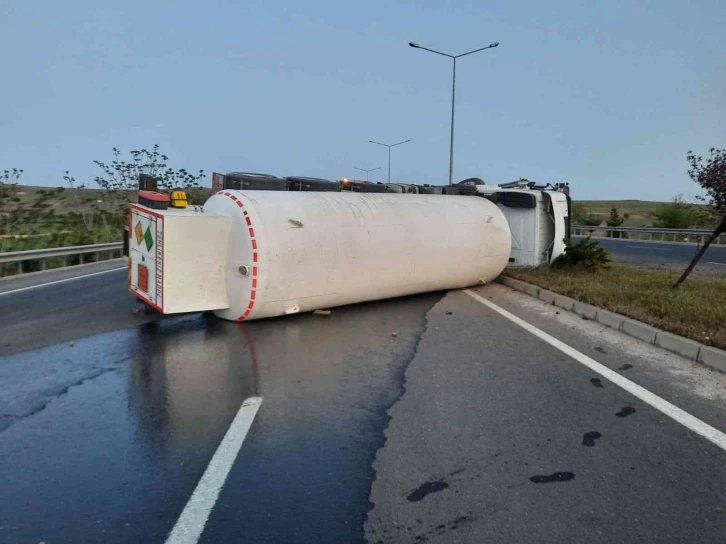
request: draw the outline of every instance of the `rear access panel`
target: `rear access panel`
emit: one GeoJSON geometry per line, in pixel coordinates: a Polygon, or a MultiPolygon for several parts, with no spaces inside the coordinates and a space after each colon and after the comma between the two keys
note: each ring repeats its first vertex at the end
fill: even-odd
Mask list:
{"type": "Polygon", "coordinates": [[[129,269],[129,288],[134,294],[159,311],[163,312],[164,305],[163,296],[163,282],[164,272],[163,268],[164,246],[164,217],[146,208],[132,205],[131,212],[129,247],[130,264],[129,269]]]}

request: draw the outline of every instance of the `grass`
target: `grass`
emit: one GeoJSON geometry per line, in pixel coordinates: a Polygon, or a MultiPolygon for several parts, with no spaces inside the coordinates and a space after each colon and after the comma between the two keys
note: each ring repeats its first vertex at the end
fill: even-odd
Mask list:
{"type": "Polygon", "coordinates": [[[604,200],[600,201],[576,201],[583,204],[589,213],[601,217],[604,222],[610,218],[610,212],[613,207],[617,209],[620,215],[629,214],[629,218],[624,221],[623,226],[638,227],[647,226],[652,224],[652,219],[651,214],[655,209],[667,203],[663,202],[632,200],[604,200]]]}
{"type": "Polygon", "coordinates": [[[543,268],[531,269],[506,269],[506,275],[649,324],[661,329],[695,340],[704,344],[726,349],[726,278],[690,278],[674,292],[671,288],[679,274],[657,270],[651,270],[613,263],[607,270],[592,272],[576,268],[562,269],[543,268]]]}
{"type": "Polygon", "coordinates": [[[648,215],[661,206],[668,202],[652,201],[630,200],[595,200],[591,201],[583,200],[575,200],[581,202],[591,213],[605,215],[609,216],[611,208],[616,207],[620,213],[626,213],[640,215],[648,215]]]}
{"type": "MultiPolygon", "coordinates": [[[[80,209],[84,211],[91,210],[94,204],[103,208],[108,197],[107,190],[100,188],[78,188],[73,190],[76,194],[80,209]]],[[[19,206],[28,207],[38,198],[39,192],[57,189],[58,187],[19,185],[16,196],[20,199],[19,206]]],[[[70,211],[71,207],[71,190],[65,188],[58,197],[49,201],[50,207],[58,213],[70,211]]],[[[188,196],[193,204],[203,204],[211,195],[211,189],[206,187],[187,189],[188,196]]],[[[136,202],[136,191],[128,191],[128,202],[136,202]]]]}
{"type": "MultiPolygon", "coordinates": [[[[610,213],[612,208],[616,208],[622,217],[625,213],[629,214],[629,218],[624,221],[623,226],[630,227],[638,227],[651,226],[653,222],[652,212],[664,205],[669,204],[667,202],[632,200],[594,200],[592,201],[580,200],[573,201],[583,204],[588,213],[601,217],[604,222],[610,218],[610,213]]],[[[696,204],[692,205],[697,207],[701,205],[696,204]]]]}
{"type": "MultiPolygon", "coordinates": [[[[22,185],[14,195],[18,200],[6,206],[15,217],[9,230],[4,216],[0,216],[0,252],[18,251],[122,241],[123,228],[127,221],[128,206],[126,202],[136,201],[136,191],[112,195],[103,189],[63,189],[22,185]]],[[[191,204],[203,204],[212,192],[210,188],[194,188],[186,191],[191,204]]],[[[57,259],[45,260],[46,268],[54,268],[65,263],[74,264],[79,260],[76,256],[67,260],[57,259]]],[[[15,263],[0,264],[0,276],[17,274],[19,266],[15,263]]],[[[40,261],[28,260],[23,263],[24,272],[32,272],[41,269],[40,261]]],[[[86,257],[89,261],[94,258],[90,255],[86,257]]]]}

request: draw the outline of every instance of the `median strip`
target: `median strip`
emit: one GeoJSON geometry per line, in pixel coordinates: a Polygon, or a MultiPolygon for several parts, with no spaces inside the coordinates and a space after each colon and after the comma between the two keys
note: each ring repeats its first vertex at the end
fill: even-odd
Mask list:
{"type": "Polygon", "coordinates": [[[669,289],[675,275],[660,271],[651,271],[614,264],[611,269],[595,273],[577,270],[529,269],[509,269],[497,280],[508,286],[597,322],[726,373],[726,352],[719,348],[726,347],[726,279],[690,279],[676,292],[669,289]]]}

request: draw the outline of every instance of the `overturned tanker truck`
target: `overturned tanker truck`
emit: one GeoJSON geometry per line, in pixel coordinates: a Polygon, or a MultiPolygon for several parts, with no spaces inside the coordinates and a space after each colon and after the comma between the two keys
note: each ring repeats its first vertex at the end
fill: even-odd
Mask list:
{"type": "Polygon", "coordinates": [[[570,198],[568,186],[539,185],[524,180],[502,185],[487,185],[476,177],[452,186],[381,184],[345,180],[338,182],[302,177],[280,178],[261,174],[231,173],[213,176],[213,194],[203,206],[188,206],[183,191],[157,192],[155,178],[140,176],[139,204],[131,204],[125,246],[128,263],[128,283],[130,291],[149,306],[165,314],[212,310],[220,318],[237,321],[257,319],[430,291],[461,288],[490,282],[507,266],[537,266],[552,262],[565,250],[564,240],[569,237],[570,198]]]}

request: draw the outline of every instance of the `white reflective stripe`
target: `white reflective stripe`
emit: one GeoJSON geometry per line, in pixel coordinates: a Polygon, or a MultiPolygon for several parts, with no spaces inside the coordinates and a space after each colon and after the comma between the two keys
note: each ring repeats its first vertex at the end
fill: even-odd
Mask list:
{"type": "Polygon", "coordinates": [[[80,279],[94,276],[111,272],[122,270],[127,270],[127,266],[123,266],[125,267],[116,268],[74,277],[58,280],[40,284],[17,289],[3,292],[0,292],[0,296],[21,292],[46,286],[63,283],[80,279]]]}
{"type": "Polygon", "coordinates": [[[726,451],[726,434],[711,426],[633,382],[625,378],[621,375],[529,323],[465,288],[464,292],[479,302],[501,315],[602,376],[632,394],[637,398],[708,440],[722,449],[726,451]]]}
{"type": "Polygon", "coordinates": [[[201,536],[210,514],[253,421],[262,401],[261,397],[252,397],[245,400],[216,451],[203,475],[167,539],[165,544],[196,544],[201,536]]]}

